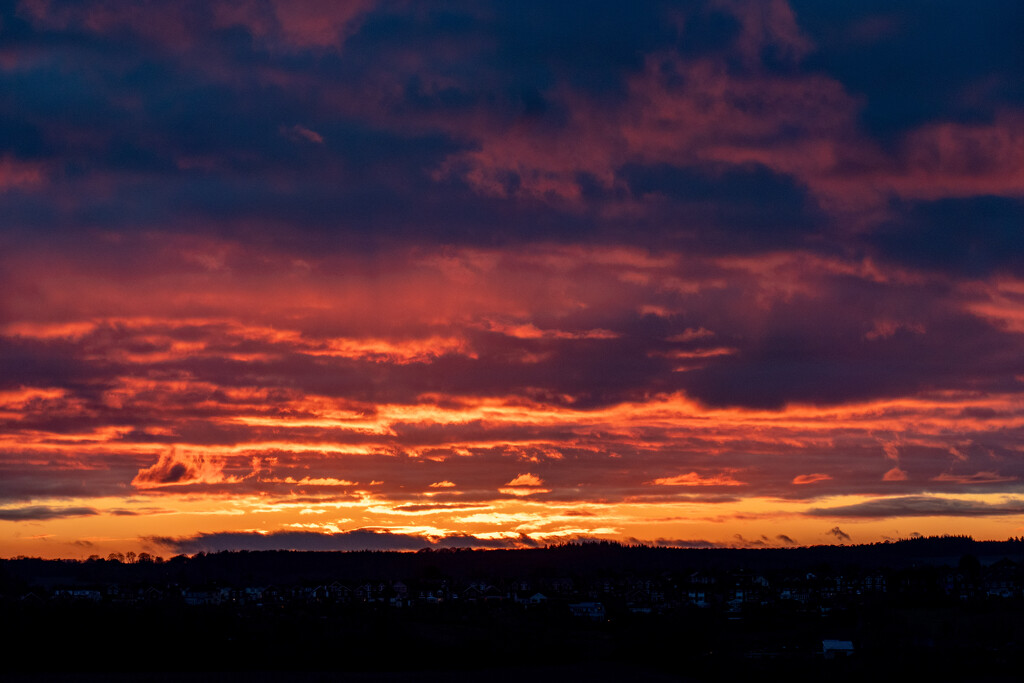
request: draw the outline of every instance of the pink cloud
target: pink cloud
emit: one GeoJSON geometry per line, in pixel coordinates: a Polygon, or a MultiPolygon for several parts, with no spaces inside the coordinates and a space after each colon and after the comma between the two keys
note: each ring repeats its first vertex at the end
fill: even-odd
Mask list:
{"type": "Polygon", "coordinates": [[[990,124],[979,125],[948,123],[929,124],[910,133],[905,140],[893,169],[878,174],[873,180],[904,197],[930,200],[945,197],[963,197],[982,195],[1024,196],[1024,111],[1004,111],[990,124]]]}
{"type": "Polygon", "coordinates": [[[298,142],[304,141],[316,144],[323,144],[324,140],[320,134],[313,130],[297,124],[292,127],[281,127],[281,134],[293,141],[298,142]]]}
{"type": "Polygon", "coordinates": [[[0,157],[0,192],[11,190],[22,190],[34,188],[43,184],[45,178],[43,165],[37,163],[20,161],[8,155],[0,157]]]}
{"type": "Polygon", "coordinates": [[[758,57],[766,46],[784,49],[796,61],[813,49],[809,40],[802,36],[786,2],[768,3],[725,3],[744,27],[734,47],[744,58],[748,68],[739,71],[719,57],[690,58],[671,51],[648,55],[645,68],[628,80],[628,98],[613,106],[561,85],[544,94],[569,114],[561,128],[522,123],[513,126],[479,117],[435,123],[456,135],[475,141],[477,148],[451,156],[436,172],[438,176],[459,175],[483,194],[523,197],[572,204],[583,200],[576,177],[584,172],[607,189],[617,188],[616,169],[629,163],[698,166],[705,168],[759,165],[792,177],[809,189],[823,207],[840,215],[874,221],[884,216],[885,204],[892,195],[920,200],[986,194],[1024,196],[1024,111],[1004,110],[992,124],[931,123],[912,131],[891,152],[872,140],[857,122],[863,102],[828,75],[804,72],[782,74],[759,67],[758,57]]]}
{"type": "Polygon", "coordinates": [[[300,49],[340,47],[354,31],[363,15],[376,4],[376,0],[352,0],[341,2],[326,0],[213,0],[209,2],[182,2],[170,4],[152,0],[141,0],[128,4],[110,0],[101,0],[87,4],[55,5],[47,0],[23,0],[19,6],[22,13],[39,25],[62,29],[76,27],[102,34],[128,30],[170,49],[180,50],[190,47],[204,29],[218,29],[236,26],[244,27],[258,40],[274,48],[300,49]]]}
{"type": "Polygon", "coordinates": [[[376,4],[376,0],[354,0],[343,2],[337,2],[333,0],[274,0],[272,4],[281,29],[283,40],[292,45],[302,47],[317,47],[321,48],[339,45],[352,33],[359,18],[376,4]]]}

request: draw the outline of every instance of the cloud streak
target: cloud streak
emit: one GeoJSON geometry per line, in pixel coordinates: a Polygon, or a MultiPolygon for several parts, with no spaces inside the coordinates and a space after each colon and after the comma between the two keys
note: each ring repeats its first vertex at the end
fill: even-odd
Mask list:
{"type": "Polygon", "coordinates": [[[500,548],[533,547],[537,544],[529,539],[483,539],[468,535],[456,535],[434,540],[423,536],[375,530],[354,530],[345,532],[325,533],[302,531],[279,531],[267,533],[247,532],[225,532],[205,533],[190,537],[147,537],[146,541],[179,553],[190,554],[231,550],[361,551],[413,551],[428,548],[500,548]]]}
{"type": "Polygon", "coordinates": [[[1024,514],[1024,501],[1014,498],[997,504],[933,496],[905,496],[868,501],[851,505],[811,509],[808,514],[816,516],[835,518],[873,518],[938,516],[947,517],[999,516],[1024,514]]]}
{"type": "Polygon", "coordinates": [[[88,507],[66,507],[60,508],[41,505],[35,505],[16,508],[0,508],[0,520],[16,522],[35,521],[41,521],[66,518],[91,516],[99,514],[98,510],[88,507]]]}

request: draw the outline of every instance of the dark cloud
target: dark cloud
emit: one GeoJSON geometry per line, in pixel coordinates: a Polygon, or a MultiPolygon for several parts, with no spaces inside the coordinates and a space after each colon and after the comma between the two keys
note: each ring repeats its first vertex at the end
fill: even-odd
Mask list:
{"type": "Polygon", "coordinates": [[[468,535],[455,535],[434,541],[418,535],[367,529],[335,533],[323,533],[308,531],[277,531],[264,534],[253,532],[225,532],[201,533],[191,537],[146,537],[148,541],[179,553],[216,552],[231,550],[357,551],[363,550],[412,551],[427,548],[493,548],[535,546],[537,542],[525,537],[518,539],[481,539],[468,535]]]}
{"type": "Polygon", "coordinates": [[[116,456],[97,457],[95,462],[103,462],[103,469],[84,469],[73,460],[67,462],[62,458],[45,458],[41,463],[25,462],[26,452],[0,452],[0,501],[13,503],[55,498],[74,499],[124,495],[125,482],[130,480],[137,469],[131,461],[127,462],[116,456]]]}
{"type": "Polygon", "coordinates": [[[0,509],[0,520],[9,521],[39,521],[75,517],[90,516],[99,514],[98,510],[88,507],[68,507],[60,508],[41,505],[36,505],[16,508],[6,508],[0,509]]]}
{"type": "Polygon", "coordinates": [[[791,177],[775,173],[762,166],[753,166],[713,170],[696,166],[684,167],[661,164],[643,166],[632,164],[619,169],[618,175],[637,200],[658,198],[652,207],[653,220],[683,226],[701,224],[700,241],[709,250],[735,252],[758,251],[768,248],[799,247],[807,245],[824,225],[824,218],[812,197],[791,177]]]}
{"type": "MultiPolygon", "coordinates": [[[[9,95],[0,110],[0,148],[19,161],[44,164],[44,184],[3,198],[7,225],[37,232],[79,234],[84,228],[135,234],[140,230],[252,236],[254,232],[295,245],[305,242],[312,253],[344,234],[348,245],[392,240],[495,245],[540,239],[622,241],[660,246],[677,243],[720,251],[776,249],[798,243],[817,248],[836,236],[793,161],[778,161],[807,141],[843,148],[855,125],[817,122],[821,103],[809,97],[779,125],[722,136],[731,114],[776,108],[801,94],[786,90],[806,78],[822,98],[825,81],[851,121],[861,105],[870,133],[919,126],[932,121],[981,121],[1024,102],[1013,27],[1017,12],[989,5],[974,12],[912,4],[834,9],[796,2],[795,20],[781,2],[759,14],[742,5],[651,3],[625,10],[614,3],[535,4],[513,10],[502,5],[407,9],[387,3],[350,3],[313,23],[301,19],[312,7],[268,2],[144,4],[128,12],[111,2],[27,4],[1,16],[13,46],[0,79],[9,95]],[[675,161],[636,154],[570,169],[531,156],[560,152],[542,141],[584,137],[588,106],[635,130],[636,141],[653,132],[634,119],[656,97],[636,85],[654,59],[685,68],[664,70],[658,91],[685,104],[706,86],[700,78],[721,79],[716,116],[690,112],[726,149],[695,155],[684,149],[675,161]],[[535,151],[495,175],[506,190],[481,193],[477,173],[456,161],[511,133],[535,151]],[[545,177],[560,175],[587,204],[519,201],[534,162],[545,177]],[[616,217],[624,201],[632,204],[627,222],[616,217]]],[[[841,173],[862,173],[865,161],[851,159],[841,173]]]]}
{"type": "Polygon", "coordinates": [[[833,518],[875,518],[928,516],[969,517],[1015,515],[1024,514],[1024,501],[1012,499],[996,504],[931,496],[903,496],[905,497],[882,498],[852,505],[810,509],[807,514],[833,518]]]}
{"type": "Polygon", "coordinates": [[[829,530],[828,533],[832,535],[837,539],[841,541],[852,541],[850,535],[843,531],[840,527],[836,526],[829,530]]]}
{"type": "Polygon", "coordinates": [[[480,538],[467,534],[460,534],[444,537],[432,543],[432,547],[445,548],[481,548],[485,549],[518,548],[524,547],[528,548],[541,547],[543,544],[523,534],[515,538],[480,538]]]}
{"type": "Polygon", "coordinates": [[[878,0],[848,4],[819,3],[812,0],[791,1],[801,26],[815,42],[817,50],[808,57],[808,67],[826,69],[864,99],[863,121],[874,133],[890,136],[932,119],[963,121],[982,119],[1008,104],[1024,103],[1024,64],[1017,30],[1024,20],[1020,5],[985,1],[968,10],[955,1],[930,2],[923,0],[895,3],[878,0]]]}
{"type": "Polygon", "coordinates": [[[1020,237],[1020,227],[1024,222],[1024,200],[1016,198],[984,196],[911,203],[897,213],[898,217],[878,230],[871,239],[883,257],[916,267],[972,277],[983,277],[996,272],[1019,276],[1024,275],[1021,265],[1024,261],[1024,241],[1020,237]]]}
{"type": "Polygon", "coordinates": [[[798,545],[797,541],[796,541],[789,536],[784,534],[780,534],[776,536],[776,539],[782,542],[787,545],[798,545]]]}

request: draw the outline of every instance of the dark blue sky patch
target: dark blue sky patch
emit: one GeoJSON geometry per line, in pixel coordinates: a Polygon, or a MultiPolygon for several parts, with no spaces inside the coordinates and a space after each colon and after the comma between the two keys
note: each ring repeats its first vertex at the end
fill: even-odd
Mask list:
{"type": "Polygon", "coordinates": [[[757,165],[726,167],[682,167],[661,164],[649,166],[627,165],[618,172],[637,200],[651,199],[660,217],[687,232],[696,230],[693,242],[711,249],[750,250],[772,249],[800,245],[806,238],[827,226],[827,219],[817,207],[813,198],[791,178],[757,165]]]}
{"type": "Polygon", "coordinates": [[[996,272],[1005,272],[1020,276],[1024,271],[1024,200],[1011,198],[986,196],[960,199],[950,199],[902,204],[897,207],[899,218],[888,223],[870,238],[872,245],[883,258],[918,267],[945,272],[955,276],[984,277],[996,272]]]}
{"type": "Polygon", "coordinates": [[[952,0],[914,0],[896,3],[880,0],[852,3],[824,3],[811,0],[796,0],[792,3],[799,24],[816,43],[816,51],[806,59],[805,68],[823,71],[842,81],[850,92],[866,97],[861,119],[874,134],[887,139],[927,122],[937,120],[972,122],[988,120],[1000,107],[1024,104],[1024,42],[1020,38],[1024,29],[1024,5],[994,0],[968,4],[952,0]]]}

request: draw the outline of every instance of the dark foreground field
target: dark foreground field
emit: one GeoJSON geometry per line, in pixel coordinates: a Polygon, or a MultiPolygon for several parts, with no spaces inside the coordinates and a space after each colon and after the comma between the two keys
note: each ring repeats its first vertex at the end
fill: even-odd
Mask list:
{"type": "Polygon", "coordinates": [[[776,673],[792,680],[863,680],[864,676],[885,673],[944,680],[1017,680],[1024,658],[1018,644],[1024,641],[1024,612],[1017,602],[996,605],[851,609],[824,616],[765,609],[732,616],[701,610],[686,610],[667,616],[641,614],[594,623],[546,610],[417,608],[401,611],[377,608],[250,610],[227,607],[130,607],[84,604],[8,607],[4,621],[15,629],[5,642],[5,680],[82,681],[294,681],[565,680],[617,681],[621,680],[688,681],[733,680],[776,673]],[[851,638],[858,648],[850,657],[827,661],[820,652],[821,640],[838,635],[851,638]]]}
{"type": "Polygon", "coordinates": [[[127,564],[119,560],[49,561],[26,558],[0,561],[0,618],[6,627],[0,664],[0,681],[195,681],[199,682],[442,681],[715,681],[719,680],[862,681],[871,678],[941,681],[1018,681],[1024,668],[1024,547],[1021,541],[982,544],[958,537],[861,547],[798,549],[772,552],[675,550],[596,544],[518,551],[466,551],[455,553],[224,553],[127,564]],[[845,642],[844,653],[831,658],[824,641],[845,642]]]}

